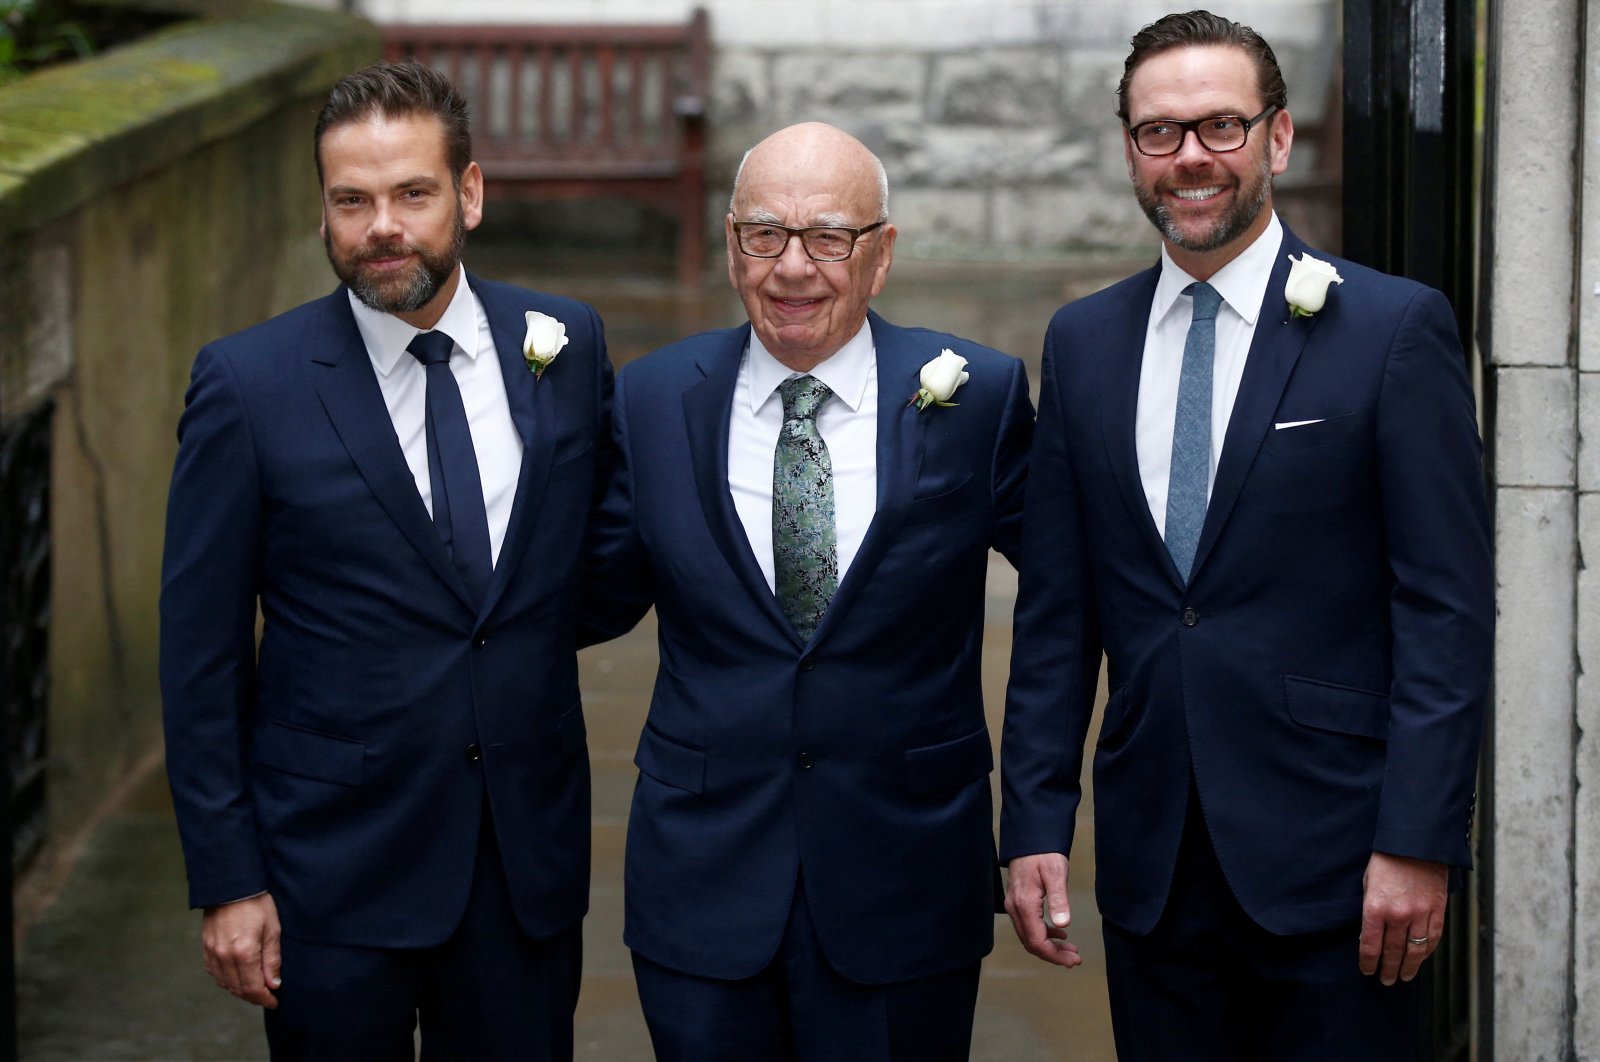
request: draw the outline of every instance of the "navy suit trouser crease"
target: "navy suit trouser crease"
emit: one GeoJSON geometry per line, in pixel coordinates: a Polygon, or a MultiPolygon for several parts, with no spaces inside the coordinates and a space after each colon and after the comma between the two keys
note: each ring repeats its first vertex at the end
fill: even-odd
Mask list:
{"type": "Polygon", "coordinates": [[[1106,921],[1103,926],[1112,1017],[1119,1062],[1415,1062],[1420,998],[1417,981],[1386,986],[1358,970],[1358,923],[1309,935],[1279,936],[1259,927],[1238,904],[1215,854],[1196,794],[1192,789],[1173,884],[1160,921],[1150,933],[1140,937],[1106,921]]]}
{"type": "Polygon", "coordinates": [[[390,949],[343,946],[297,940],[285,929],[279,1008],[265,1012],[266,1029],[273,1062],[415,1062],[415,1030],[420,1026],[423,1062],[570,1062],[573,1056],[573,1020],[582,972],[582,935],[580,922],[547,939],[533,940],[521,930],[513,908],[499,849],[486,812],[481,830],[472,887],[461,923],[446,943],[429,949],[390,949]]]}
{"type": "Polygon", "coordinates": [[[636,982],[658,1062],[964,1062],[969,1056],[980,964],[975,962],[946,973],[883,985],[863,985],[844,978],[828,964],[812,923],[803,885],[799,882],[777,958],[757,976],[739,981],[702,978],[665,967],[633,953],[636,982]]]}

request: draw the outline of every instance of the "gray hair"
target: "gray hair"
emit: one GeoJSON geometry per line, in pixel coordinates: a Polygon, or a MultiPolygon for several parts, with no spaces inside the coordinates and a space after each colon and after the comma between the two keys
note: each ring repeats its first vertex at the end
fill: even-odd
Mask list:
{"type": "MultiPolygon", "coordinates": [[[[889,214],[889,187],[886,171],[881,161],[876,154],[868,151],[868,155],[871,159],[878,186],[879,209],[876,221],[887,221],[889,214]]],[[[729,201],[729,213],[735,213],[734,205],[738,194],[746,163],[756,148],[752,147],[744,153],[737,169],[729,201]]]]}

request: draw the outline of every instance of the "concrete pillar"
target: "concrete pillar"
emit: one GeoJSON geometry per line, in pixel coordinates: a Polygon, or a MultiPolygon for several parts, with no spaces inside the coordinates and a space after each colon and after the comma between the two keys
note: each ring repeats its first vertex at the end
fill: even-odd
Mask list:
{"type": "Polygon", "coordinates": [[[1600,1062],[1600,573],[1583,567],[1600,564],[1600,226],[1588,221],[1600,208],[1600,58],[1583,42],[1600,40],[1600,0],[1531,0],[1494,5],[1491,15],[1483,277],[1486,295],[1480,341],[1488,360],[1499,611],[1492,732],[1490,845],[1492,893],[1487,899],[1488,960],[1493,979],[1492,1028],[1484,1056],[1507,1062],[1600,1062]]]}

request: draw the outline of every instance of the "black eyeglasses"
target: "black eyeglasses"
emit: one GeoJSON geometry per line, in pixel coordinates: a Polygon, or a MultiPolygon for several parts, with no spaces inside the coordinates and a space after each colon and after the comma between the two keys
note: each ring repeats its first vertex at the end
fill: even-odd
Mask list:
{"type": "Polygon", "coordinates": [[[1166,156],[1180,151],[1186,134],[1192,131],[1203,147],[1216,154],[1238,150],[1245,145],[1249,131],[1278,107],[1270,104],[1266,109],[1249,119],[1231,115],[1221,115],[1192,120],[1157,119],[1139,123],[1129,129],[1129,135],[1139,152],[1147,156],[1166,156]]]}
{"type": "Polygon", "coordinates": [[[836,262],[850,258],[858,238],[887,224],[885,219],[860,228],[837,226],[815,226],[792,228],[765,222],[734,222],[733,227],[740,250],[747,255],[760,258],[777,258],[783,254],[791,238],[798,236],[805,252],[813,261],[836,262]]]}

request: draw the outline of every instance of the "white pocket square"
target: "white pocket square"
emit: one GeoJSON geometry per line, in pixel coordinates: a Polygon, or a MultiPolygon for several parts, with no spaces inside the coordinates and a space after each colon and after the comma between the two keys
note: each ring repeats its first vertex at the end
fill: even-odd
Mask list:
{"type": "Polygon", "coordinates": [[[1325,418],[1318,418],[1316,419],[1280,422],[1274,424],[1274,429],[1279,430],[1290,429],[1324,422],[1325,418]]]}

